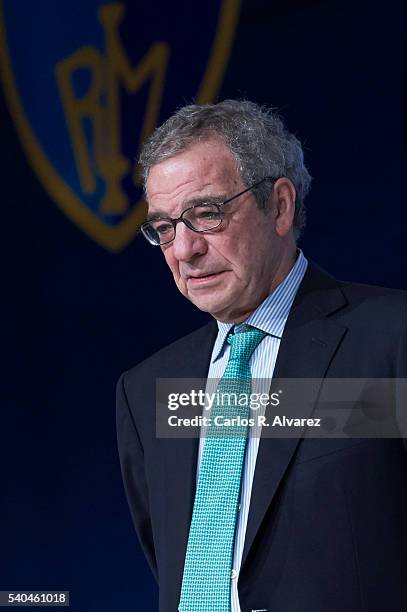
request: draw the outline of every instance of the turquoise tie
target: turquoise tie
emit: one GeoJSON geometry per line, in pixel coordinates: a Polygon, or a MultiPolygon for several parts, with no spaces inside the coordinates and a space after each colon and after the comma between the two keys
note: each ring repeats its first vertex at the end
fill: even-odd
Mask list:
{"type": "MultiPolygon", "coordinates": [[[[247,425],[238,425],[219,428],[213,425],[207,429],[203,450],[187,547],[179,608],[180,612],[230,612],[230,593],[234,540],[247,435],[247,425]]],[[[229,359],[224,374],[217,387],[216,395],[233,394],[228,397],[249,397],[251,392],[251,372],[249,362],[251,355],[266,334],[258,329],[247,327],[244,331],[228,336],[227,341],[231,346],[229,359]]],[[[213,424],[216,415],[220,420],[239,417],[246,420],[249,416],[250,402],[234,402],[228,403],[224,401],[224,406],[213,404],[210,415],[213,424]]]]}

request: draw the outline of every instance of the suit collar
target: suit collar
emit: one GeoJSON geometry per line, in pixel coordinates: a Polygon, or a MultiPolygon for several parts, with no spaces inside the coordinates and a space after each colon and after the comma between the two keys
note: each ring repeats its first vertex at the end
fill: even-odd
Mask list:
{"type": "Polygon", "coordinates": [[[317,317],[324,317],[329,316],[345,307],[349,303],[341,289],[341,283],[334,278],[313,262],[309,261],[308,267],[295,298],[293,304],[287,323],[287,327],[292,327],[317,317]]]}

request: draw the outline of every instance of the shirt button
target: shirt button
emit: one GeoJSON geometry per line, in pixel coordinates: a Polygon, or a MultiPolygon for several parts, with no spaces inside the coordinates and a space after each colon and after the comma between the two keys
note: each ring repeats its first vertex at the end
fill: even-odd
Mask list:
{"type": "Polygon", "coordinates": [[[238,512],[240,512],[241,508],[241,504],[239,504],[238,507],[238,512]]]}
{"type": "Polygon", "coordinates": [[[237,570],[233,569],[231,571],[231,579],[233,579],[231,580],[236,579],[236,578],[238,574],[237,570]]]}

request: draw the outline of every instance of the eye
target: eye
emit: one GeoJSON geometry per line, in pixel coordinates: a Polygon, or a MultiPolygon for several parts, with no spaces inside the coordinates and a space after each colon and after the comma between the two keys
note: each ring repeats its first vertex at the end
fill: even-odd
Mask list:
{"type": "Polygon", "coordinates": [[[194,209],[195,218],[199,220],[217,220],[221,218],[221,214],[217,207],[211,204],[202,205],[198,206],[194,209]]]}
{"type": "Polygon", "coordinates": [[[172,224],[167,221],[156,221],[154,225],[155,230],[158,234],[163,235],[173,230],[173,228],[172,224]]]}
{"type": "Polygon", "coordinates": [[[216,217],[216,213],[217,212],[208,210],[206,211],[199,211],[196,216],[199,219],[212,219],[216,217]]]}

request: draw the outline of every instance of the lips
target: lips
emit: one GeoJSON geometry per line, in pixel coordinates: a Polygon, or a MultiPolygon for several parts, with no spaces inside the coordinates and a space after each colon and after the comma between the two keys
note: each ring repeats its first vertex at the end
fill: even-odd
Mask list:
{"type": "Polygon", "coordinates": [[[191,279],[196,279],[209,277],[214,276],[222,272],[205,272],[207,273],[203,273],[192,275],[190,275],[186,278],[191,279]]]}
{"type": "Polygon", "coordinates": [[[208,283],[214,281],[222,275],[226,271],[222,270],[217,272],[208,272],[191,275],[187,275],[186,281],[195,284],[201,284],[208,283]]]}

